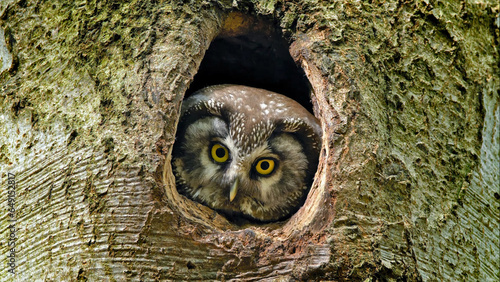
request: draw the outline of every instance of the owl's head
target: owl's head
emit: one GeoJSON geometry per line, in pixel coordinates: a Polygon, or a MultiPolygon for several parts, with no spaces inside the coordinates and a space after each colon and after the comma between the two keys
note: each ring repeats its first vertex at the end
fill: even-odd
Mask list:
{"type": "Polygon", "coordinates": [[[175,171],[178,189],[180,193],[211,208],[232,216],[240,216],[264,222],[281,220],[291,215],[303,204],[316,170],[321,144],[321,128],[317,119],[299,104],[288,97],[262,89],[233,85],[218,85],[205,88],[195,93],[183,102],[173,157],[173,164],[175,171]]]}

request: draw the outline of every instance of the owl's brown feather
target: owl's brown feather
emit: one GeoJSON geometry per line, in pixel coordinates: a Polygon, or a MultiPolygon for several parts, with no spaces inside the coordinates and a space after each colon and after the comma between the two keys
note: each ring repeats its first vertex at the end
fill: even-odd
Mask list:
{"type": "MultiPolygon", "coordinates": [[[[194,200],[224,213],[241,216],[260,221],[276,221],[288,217],[302,205],[313,179],[317,164],[321,142],[321,129],[318,120],[298,103],[288,97],[262,89],[235,85],[218,85],[205,88],[195,93],[183,102],[173,157],[173,163],[179,192],[194,200]],[[212,144],[220,144],[227,149],[229,157],[224,163],[217,163],[210,154],[212,144]],[[275,166],[269,175],[260,174],[256,167],[259,160],[271,160],[275,166]],[[229,196],[230,191],[236,184],[237,189],[232,200],[229,196]]],[[[269,162],[264,166],[269,169],[269,162]]]]}

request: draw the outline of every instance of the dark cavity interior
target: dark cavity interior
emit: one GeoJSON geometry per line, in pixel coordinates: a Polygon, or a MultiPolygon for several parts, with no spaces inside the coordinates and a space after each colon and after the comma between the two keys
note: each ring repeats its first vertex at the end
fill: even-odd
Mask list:
{"type": "Polygon", "coordinates": [[[237,84],[266,89],[285,95],[297,101],[312,113],[312,107],[310,99],[310,84],[303,70],[296,65],[289,52],[289,47],[281,32],[271,21],[260,19],[252,19],[256,22],[249,23],[250,27],[245,27],[238,31],[223,32],[213,40],[205,55],[198,71],[185,96],[188,96],[197,90],[210,85],[221,84],[237,84]]]}

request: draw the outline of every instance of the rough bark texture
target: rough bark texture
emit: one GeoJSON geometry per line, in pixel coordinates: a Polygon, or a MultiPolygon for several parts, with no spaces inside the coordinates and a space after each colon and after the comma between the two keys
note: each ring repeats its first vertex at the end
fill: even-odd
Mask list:
{"type": "MultiPolygon", "coordinates": [[[[497,1],[334,1],[138,1],[46,1],[12,0],[0,2],[0,140],[1,210],[8,210],[8,173],[16,174],[16,276],[1,267],[0,280],[102,280],[106,281],[184,279],[216,280],[273,279],[387,280],[434,281],[499,281],[499,161],[500,89],[498,48],[500,20],[497,1]],[[305,206],[288,221],[264,226],[235,226],[208,209],[177,194],[169,161],[180,103],[212,40],[228,26],[223,23],[232,11],[274,18],[290,39],[290,54],[303,68],[312,85],[314,110],[324,126],[323,149],[316,179],[305,206]]],[[[8,213],[0,212],[2,239],[11,235],[8,213]]],[[[5,238],[0,245],[4,267],[9,248],[5,238]]]]}

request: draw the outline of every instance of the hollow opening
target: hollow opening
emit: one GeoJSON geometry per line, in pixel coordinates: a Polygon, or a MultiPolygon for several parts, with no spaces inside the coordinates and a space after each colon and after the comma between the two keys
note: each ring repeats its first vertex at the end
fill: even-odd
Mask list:
{"type": "Polygon", "coordinates": [[[312,113],[312,107],[310,99],[310,84],[303,70],[295,63],[289,52],[289,46],[281,31],[271,20],[252,17],[238,13],[232,13],[226,21],[222,31],[211,43],[191,84],[186,94],[186,98],[194,92],[209,85],[224,84],[235,84],[261,88],[285,95],[298,102],[312,113]]]}
{"type": "MultiPolygon", "coordinates": [[[[198,90],[208,86],[222,84],[234,84],[260,88],[282,94],[298,102],[309,112],[313,113],[311,98],[311,86],[303,69],[296,64],[289,52],[289,45],[278,26],[269,20],[232,12],[226,20],[221,32],[212,42],[201,63],[199,69],[186,93],[186,98],[198,90]]],[[[242,227],[248,224],[266,224],[262,222],[240,218],[238,214],[233,218],[227,214],[220,214],[232,223],[242,227]]],[[[267,223],[278,228],[288,221],[289,217],[277,222],[271,221],[267,223]]],[[[179,144],[175,144],[172,166],[174,169],[175,153],[179,151],[179,144]]],[[[177,137],[176,142],[183,139],[177,137]]]]}

